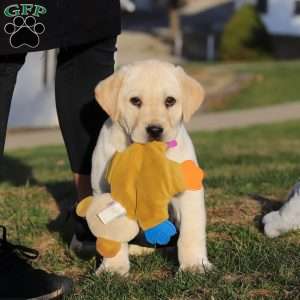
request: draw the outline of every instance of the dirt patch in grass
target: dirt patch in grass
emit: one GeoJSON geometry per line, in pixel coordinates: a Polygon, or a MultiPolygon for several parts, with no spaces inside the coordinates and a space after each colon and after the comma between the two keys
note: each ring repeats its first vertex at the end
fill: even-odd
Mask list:
{"type": "Polygon", "coordinates": [[[53,218],[57,216],[60,212],[59,208],[56,202],[53,198],[49,196],[49,198],[44,201],[41,205],[43,208],[47,209],[51,218],[53,218]]]}
{"type": "Polygon", "coordinates": [[[57,243],[56,239],[54,239],[51,235],[44,233],[46,234],[42,234],[42,236],[38,237],[35,241],[33,245],[33,247],[39,251],[41,255],[47,251],[57,243]]]}
{"type": "Polygon", "coordinates": [[[258,297],[263,298],[268,298],[272,297],[273,298],[277,293],[276,291],[267,289],[255,289],[248,292],[247,295],[250,299],[257,299],[258,297]]]}
{"type": "Polygon", "coordinates": [[[226,205],[218,206],[219,207],[208,208],[208,217],[210,225],[217,224],[231,224],[240,225],[249,224],[253,224],[253,220],[256,216],[260,214],[261,210],[261,205],[254,201],[248,198],[242,198],[242,199],[233,203],[226,203],[226,205]]]}
{"type": "Polygon", "coordinates": [[[69,277],[70,278],[74,278],[72,279],[76,282],[80,282],[78,281],[84,280],[83,270],[85,270],[81,267],[74,267],[74,266],[71,268],[69,268],[65,270],[64,275],[69,277]]]}
{"type": "Polygon", "coordinates": [[[244,282],[242,283],[249,284],[253,283],[258,280],[256,279],[258,278],[264,278],[266,279],[271,276],[271,274],[255,272],[256,273],[246,274],[240,274],[230,273],[226,274],[223,276],[223,280],[227,283],[244,282]]]}
{"type": "Polygon", "coordinates": [[[211,232],[209,231],[207,235],[209,240],[232,240],[232,237],[230,235],[223,232],[211,232]]]}
{"type": "Polygon", "coordinates": [[[241,90],[250,86],[253,81],[261,80],[261,76],[246,73],[242,73],[236,72],[232,70],[224,68],[203,68],[200,67],[196,68],[192,68],[188,69],[188,73],[192,76],[202,84],[206,92],[206,99],[201,109],[204,111],[218,110],[226,108],[227,104],[231,97],[237,95],[241,90]]]}

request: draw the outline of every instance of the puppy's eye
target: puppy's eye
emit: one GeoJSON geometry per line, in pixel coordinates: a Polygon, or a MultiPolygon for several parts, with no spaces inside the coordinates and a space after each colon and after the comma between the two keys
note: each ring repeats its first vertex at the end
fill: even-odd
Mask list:
{"type": "Polygon", "coordinates": [[[142,106],[142,102],[140,98],[136,97],[134,97],[130,98],[130,100],[131,104],[139,108],[142,106]]]}
{"type": "Polygon", "coordinates": [[[165,102],[165,106],[168,108],[174,106],[176,102],[176,99],[173,97],[170,96],[166,98],[165,102]]]}

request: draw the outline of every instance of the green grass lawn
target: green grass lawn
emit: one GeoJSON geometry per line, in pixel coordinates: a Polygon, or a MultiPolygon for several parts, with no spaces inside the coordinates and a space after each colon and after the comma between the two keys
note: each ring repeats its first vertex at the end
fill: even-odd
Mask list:
{"type": "Polygon", "coordinates": [[[68,299],[98,300],[141,299],[145,300],[184,299],[300,299],[300,232],[294,232],[273,240],[266,238],[262,232],[259,223],[261,215],[278,205],[300,174],[300,146],[299,121],[268,126],[259,126],[247,129],[222,131],[214,133],[194,133],[193,138],[200,163],[207,173],[206,186],[206,201],[208,213],[208,249],[209,257],[216,267],[214,271],[205,275],[186,273],[177,273],[178,265],[174,254],[158,252],[144,257],[132,258],[131,274],[126,279],[107,274],[98,278],[93,275],[94,261],[82,261],[71,254],[65,241],[68,235],[68,224],[65,213],[61,214],[74,200],[74,193],[64,147],[47,147],[7,153],[1,173],[0,196],[0,208],[1,222],[9,228],[9,237],[12,241],[36,248],[41,252],[40,258],[34,264],[48,270],[72,276],[76,281],[76,290],[68,299]]]}
{"type": "Polygon", "coordinates": [[[210,65],[198,64],[187,65],[187,70],[202,82],[209,92],[213,89],[214,95],[212,101],[207,103],[207,107],[210,111],[242,109],[272,105],[296,101],[300,101],[300,85],[298,84],[300,75],[300,60],[293,61],[275,61],[252,63],[230,64],[214,64],[210,65]],[[224,96],[227,87],[235,83],[240,76],[248,76],[249,80],[241,84],[241,90],[232,93],[230,91],[228,96],[224,96]]]}

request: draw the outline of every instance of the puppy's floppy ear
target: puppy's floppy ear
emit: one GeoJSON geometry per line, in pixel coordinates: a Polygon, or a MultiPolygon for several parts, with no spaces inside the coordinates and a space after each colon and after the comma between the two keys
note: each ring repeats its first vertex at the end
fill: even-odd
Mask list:
{"type": "Polygon", "coordinates": [[[193,114],[201,105],[204,99],[205,93],[203,88],[198,81],[197,81],[185,73],[183,69],[180,67],[176,67],[176,72],[182,86],[183,96],[182,94],[183,100],[183,118],[184,122],[188,122],[193,114]]]}
{"type": "Polygon", "coordinates": [[[97,101],[106,113],[110,116],[113,121],[117,120],[119,115],[118,106],[119,93],[126,73],[126,69],[124,67],[117,71],[98,84],[95,89],[95,97],[97,101]]]}

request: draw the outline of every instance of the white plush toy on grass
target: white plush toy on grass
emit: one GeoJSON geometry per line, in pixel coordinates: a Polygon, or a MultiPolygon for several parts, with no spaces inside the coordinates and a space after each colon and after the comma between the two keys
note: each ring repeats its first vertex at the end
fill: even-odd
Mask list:
{"type": "Polygon", "coordinates": [[[262,221],[264,225],[264,232],[268,237],[273,238],[292,230],[300,229],[300,180],[293,188],[289,194],[286,203],[282,206],[280,210],[271,212],[264,216],[262,221]]]}

